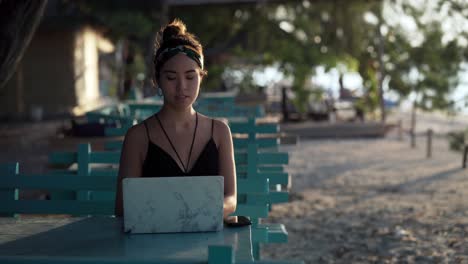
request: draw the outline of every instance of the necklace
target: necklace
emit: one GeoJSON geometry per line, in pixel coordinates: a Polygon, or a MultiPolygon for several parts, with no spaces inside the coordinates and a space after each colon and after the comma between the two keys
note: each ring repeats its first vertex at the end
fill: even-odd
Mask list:
{"type": "Polygon", "coordinates": [[[177,151],[169,137],[162,124],[157,114],[155,116],[159,123],[162,129],[162,130],[176,155],[183,168],[185,174],[189,173],[188,168],[190,164],[190,161],[193,147],[198,125],[198,114],[196,111],[196,117],[195,126],[193,134],[192,142],[190,147],[188,159],[186,166],[184,164],[177,151]]]}

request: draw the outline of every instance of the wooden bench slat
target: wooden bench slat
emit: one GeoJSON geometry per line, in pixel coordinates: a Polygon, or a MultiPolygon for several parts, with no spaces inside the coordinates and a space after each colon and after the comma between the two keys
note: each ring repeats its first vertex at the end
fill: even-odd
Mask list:
{"type": "Polygon", "coordinates": [[[268,241],[268,229],[269,228],[260,226],[256,225],[258,226],[253,226],[251,230],[252,234],[252,242],[256,242],[267,243],[268,241]]]}
{"type": "Polygon", "coordinates": [[[104,132],[106,136],[110,137],[119,136],[124,136],[127,131],[130,127],[131,126],[124,126],[126,127],[112,128],[113,127],[106,128],[104,132]]]}
{"type": "Polygon", "coordinates": [[[289,154],[287,153],[259,153],[258,156],[258,163],[261,164],[288,164],[289,162],[289,154]]]}
{"type": "Polygon", "coordinates": [[[90,172],[90,176],[103,177],[111,176],[116,177],[118,176],[118,169],[92,169],[90,172]]]}
{"type": "Polygon", "coordinates": [[[119,141],[111,141],[105,142],[104,147],[106,148],[104,149],[111,150],[119,150],[121,149],[123,145],[123,141],[121,140],[117,140],[119,141]]]}
{"type": "Polygon", "coordinates": [[[245,149],[247,148],[249,144],[253,143],[257,144],[259,148],[270,148],[277,147],[279,144],[279,140],[275,138],[268,138],[252,139],[254,140],[247,138],[233,138],[233,144],[235,149],[245,149]]]}
{"type": "Polygon", "coordinates": [[[266,172],[264,173],[273,172],[284,173],[285,167],[284,165],[266,165],[262,166],[258,166],[258,170],[261,172],[266,172]]]}
{"type": "Polygon", "coordinates": [[[237,185],[238,193],[268,193],[269,191],[269,183],[268,179],[264,178],[257,178],[255,179],[237,179],[237,185]]]}
{"type": "Polygon", "coordinates": [[[289,193],[284,191],[274,191],[270,190],[267,194],[255,193],[250,193],[246,195],[246,203],[249,204],[271,204],[284,203],[289,202],[289,193]]]}
{"type": "Polygon", "coordinates": [[[105,163],[118,164],[120,159],[120,151],[118,152],[91,152],[90,155],[90,162],[93,163],[105,163]]]}
{"type": "Polygon", "coordinates": [[[285,191],[270,191],[269,194],[269,202],[272,204],[285,203],[289,202],[289,192],[285,191]]]}
{"type": "Polygon", "coordinates": [[[71,164],[76,162],[78,158],[78,153],[76,152],[54,152],[49,154],[49,162],[55,164],[71,164]]]}
{"type": "Polygon", "coordinates": [[[286,243],[288,240],[288,233],[284,225],[283,224],[275,223],[271,223],[267,224],[259,224],[259,226],[268,228],[268,243],[286,243]]]}
{"type": "MultiPolygon", "coordinates": [[[[286,173],[284,172],[285,168],[284,165],[265,165],[261,166],[257,166],[259,172],[266,173],[272,172],[275,173],[286,173]]],[[[248,169],[246,164],[238,164],[240,165],[236,165],[236,172],[239,173],[247,173],[248,169]]]]}
{"type": "Polygon", "coordinates": [[[239,123],[230,123],[229,126],[231,130],[232,133],[241,134],[257,133],[266,134],[275,134],[279,132],[279,128],[277,124],[260,124],[262,125],[252,126],[251,124],[239,123]]]}
{"type": "MultiPolygon", "coordinates": [[[[287,165],[289,162],[289,154],[287,153],[277,152],[269,153],[271,152],[267,152],[263,153],[261,152],[257,154],[257,165],[271,164],[280,165],[287,165]]],[[[248,160],[248,156],[247,152],[243,151],[236,151],[235,154],[235,159],[236,165],[240,165],[247,164],[248,160]]]]}
{"type": "Polygon", "coordinates": [[[261,174],[266,174],[270,181],[270,184],[274,185],[279,184],[284,185],[288,185],[289,183],[289,175],[288,173],[278,172],[261,172],[261,174]]]}
{"type": "Polygon", "coordinates": [[[264,218],[268,216],[269,210],[269,206],[267,205],[260,205],[242,204],[237,205],[236,211],[231,215],[240,215],[253,217],[260,218],[264,218]]]}
{"type": "Polygon", "coordinates": [[[14,189],[14,188],[23,189],[36,189],[59,190],[115,190],[117,177],[108,176],[110,177],[73,176],[67,175],[14,175],[12,176],[4,176],[0,177],[0,188],[5,189],[9,188],[14,189]]]}

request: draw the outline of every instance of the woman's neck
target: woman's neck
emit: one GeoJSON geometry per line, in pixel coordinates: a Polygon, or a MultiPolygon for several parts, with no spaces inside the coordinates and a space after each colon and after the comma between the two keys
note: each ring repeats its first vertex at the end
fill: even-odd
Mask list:
{"type": "Polygon", "coordinates": [[[194,119],[196,112],[192,107],[182,110],[178,110],[172,109],[168,107],[163,106],[161,110],[157,114],[160,120],[163,122],[165,126],[169,126],[177,130],[186,128],[191,126],[194,121],[194,119]]]}

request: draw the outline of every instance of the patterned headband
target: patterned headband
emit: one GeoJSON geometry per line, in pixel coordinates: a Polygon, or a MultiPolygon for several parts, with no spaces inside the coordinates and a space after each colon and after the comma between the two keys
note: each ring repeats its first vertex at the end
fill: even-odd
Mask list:
{"type": "Polygon", "coordinates": [[[193,48],[187,45],[181,45],[171,48],[167,48],[162,51],[157,57],[156,60],[159,62],[168,60],[179,53],[183,53],[184,54],[196,62],[201,69],[203,69],[203,56],[202,56],[193,48]]]}

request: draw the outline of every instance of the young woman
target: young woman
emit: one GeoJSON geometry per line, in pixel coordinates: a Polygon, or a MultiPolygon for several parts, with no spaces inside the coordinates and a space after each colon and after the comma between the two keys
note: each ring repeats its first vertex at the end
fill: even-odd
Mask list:
{"type": "Polygon", "coordinates": [[[237,202],[236,196],[236,175],[232,139],[229,127],[221,121],[212,119],[196,112],[193,108],[193,104],[198,96],[201,82],[206,74],[203,63],[203,51],[202,46],[193,34],[187,32],[184,24],[179,20],[174,20],[159,32],[154,59],[155,75],[155,80],[164,98],[164,104],[161,110],[142,122],[129,129],[125,136],[121,155],[116,200],[115,215],[123,216],[122,179],[126,177],[145,177],[219,175],[224,176],[224,220],[236,221],[228,216],[235,211],[237,202]]]}

